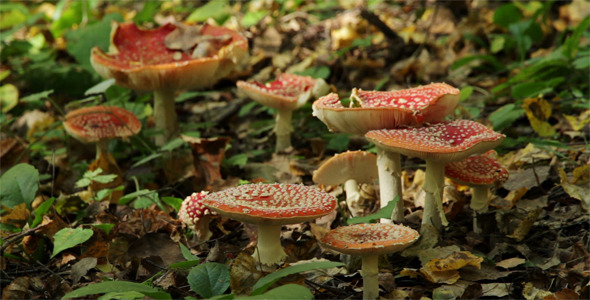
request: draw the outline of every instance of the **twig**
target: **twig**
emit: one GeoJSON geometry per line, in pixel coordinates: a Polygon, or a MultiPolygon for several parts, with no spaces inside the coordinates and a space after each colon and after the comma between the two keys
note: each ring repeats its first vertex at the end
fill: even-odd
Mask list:
{"type": "Polygon", "coordinates": [[[4,244],[0,247],[0,251],[3,252],[9,246],[14,243],[20,238],[31,234],[48,225],[49,224],[43,224],[39,225],[34,228],[23,231],[7,236],[4,240],[4,244]]]}
{"type": "Polygon", "coordinates": [[[360,11],[361,17],[368,21],[370,24],[378,28],[387,38],[392,40],[392,41],[404,43],[402,38],[398,35],[374,13],[369,11],[365,9],[364,9],[360,11]]]}

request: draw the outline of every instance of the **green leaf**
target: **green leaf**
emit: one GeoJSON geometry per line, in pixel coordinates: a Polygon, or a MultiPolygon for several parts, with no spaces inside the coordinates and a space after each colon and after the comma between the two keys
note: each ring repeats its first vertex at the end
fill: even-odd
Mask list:
{"type": "Polygon", "coordinates": [[[576,69],[587,70],[590,68],[590,56],[584,56],[578,58],[572,63],[573,65],[576,69]]]}
{"type": "Polygon", "coordinates": [[[187,143],[180,138],[175,138],[173,139],[164,145],[159,149],[162,151],[171,151],[182,146],[183,145],[187,143]]]}
{"type": "Polygon", "coordinates": [[[503,106],[499,108],[495,111],[490,114],[488,118],[492,123],[495,130],[499,131],[511,125],[517,119],[523,116],[525,113],[524,109],[521,108],[512,103],[503,106]]]}
{"type": "Polygon", "coordinates": [[[1,86],[0,87],[0,105],[2,113],[6,113],[16,106],[18,104],[19,96],[19,92],[16,86],[12,84],[6,84],[1,86]]]}
{"type": "Polygon", "coordinates": [[[242,26],[246,28],[255,25],[266,16],[269,12],[266,10],[261,10],[259,11],[253,11],[247,12],[244,16],[241,21],[242,26]]]}
{"type": "Polygon", "coordinates": [[[110,41],[111,22],[114,20],[120,22],[124,21],[121,15],[117,13],[105,15],[101,21],[87,26],[74,31],[69,31],[65,36],[67,43],[67,50],[76,60],[84,68],[93,73],[95,72],[90,63],[91,48],[97,46],[104,51],[107,51],[110,41]]]}
{"type": "Polygon", "coordinates": [[[187,17],[186,22],[203,22],[210,18],[215,18],[225,13],[228,8],[227,0],[214,0],[208,2],[204,5],[200,7],[195,10],[187,17]]]}
{"type": "Polygon", "coordinates": [[[85,187],[91,184],[92,180],[93,181],[101,183],[108,183],[113,181],[117,176],[116,174],[111,174],[99,175],[104,171],[100,168],[99,168],[95,170],[90,170],[85,172],[82,179],[78,180],[76,183],[76,187],[85,187]]]}
{"type": "Polygon", "coordinates": [[[165,203],[171,206],[176,210],[174,211],[179,211],[180,208],[183,201],[183,199],[175,197],[161,197],[161,200],[165,203]]]}
{"type": "Polygon", "coordinates": [[[12,208],[18,204],[25,203],[29,209],[38,189],[39,181],[39,172],[32,166],[26,163],[22,163],[12,167],[0,177],[0,204],[12,208]]]}
{"type": "Polygon", "coordinates": [[[92,237],[93,233],[92,229],[86,229],[79,227],[75,229],[69,228],[64,228],[57,232],[54,236],[54,245],[53,252],[50,258],[52,258],[56,255],[62,251],[73,247],[79,244],[83,243],[92,237]]]}
{"type": "Polygon", "coordinates": [[[276,282],[282,278],[290,275],[316,269],[324,269],[342,266],[345,265],[341,262],[321,261],[319,262],[312,262],[301,264],[293,265],[275,272],[269,274],[259,280],[255,284],[252,289],[252,295],[259,295],[263,293],[271,286],[276,282]]]}
{"type": "Polygon", "coordinates": [[[248,297],[238,297],[233,299],[240,299],[244,300],[249,299],[313,299],[314,297],[310,290],[304,286],[296,284],[287,284],[273,289],[261,295],[250,296],[248,297]]]}
{"type": "Polygon", "coordinates": [[[200,259],[199,257],[191,253],[189,249],[183,244],[179,242],[180,249],[183,256],[187,261],[199,261],[200,259]]]}
{"type": "Polygon", "coordinates": [[[160,1],[144,1],[143,4],[143,8],[137,14],[134,18],[134,22],[138,24],[144,23],[147,22],[152,22],[155,15],[157,13],[161,3],[160,1]]]}
{"type": "Polygon", "coordinates": [[[522,18],[522,14],[520,10],[512,3],[508,3],[496,8],[493,18],[494,23],[502,27],[507,28],[511,24],[520,21],[522,18]]]}
{"type": "Polygon", "coordinates": [[[4,30],[14,26],[19,25],[25,22],[29,13],[25,6],[19,3],[8,3],[4,2],[2,9],[0,13],[0,30],[4,30]]]}
{"type": "Polygon", "coordinates": [[[316,79],[320,78],[322,79],[326,79],[330,76],[331,72],[330,68],[327,66],[312,66],[300,72],[295,72],[295,75],[296,74],[304,76],[308,76],[312,77],[316,79]]]}
{"type": "Polygon", "coordinates": [[[136,167],[144,164],[148,162],[163,156],[163,154],[161,153],[155,153],[151,154],[138,161],[131,166],[131,168],[135,168],[136,167]]]}
{"type": "Polygon", "coordinates": [[[103,295],[97,298],[97,300],[142,300],[147,297],[143,294],[135,291],[128,291],[126,292],[110,292],[103,295]]]}
{"type": "Polygon", "coordinates": [[[468,98],[473,94],[474,88],[471,86],[466,86],[462,88],[460,92],[460,102],[464,101],[468,98]]]}
{"type": "Polygon", "coordinates": [[[35,209],[34,212],[35,218],[31,224],[30,228],[33,228],[39,224],[40,224],[43,218],[43,214],[44,216],[49,210],[53,204],[56,198],[52,197],[47,200],[46,200],[35,209]]]}
{"type": "Polygon", "coordinates": [[[97,94],[105,93],[109,87],[110,87],[115,84],[115,80],[114,78],[110,78],[103,81],[93,86],[87,90],[85,91],[84,95],[86,96],[90,95],[97,94]]]}
{"type": "Polygon", "coordinates": [[[399,200],[399,196],[396,196],[393,200],[388,202],[388,204],[384,207],[379,209],[376,213],[360,217],[355,217],[351,218],[346,221],[347,225],[362,223],[368,223],[373,222],[382,218],[391,219],[391,216],[396,204],[399,200]]]}
{"type": "Polygon", "coordinates": [[[521,99],[525,98],[534,97],[545,94],[552,91],[554,87],[561,83],[565,81],[564,77],[553,78],[542,82],[527,82],[518,84],[513,87],[511,95],[516,99],[521,99]]]}
{"type": "Polygon", "coordinates": [[[115,224],[109,223],[104,223],[100,224],[91,224],[91,226],[92,226],[99,229],[104,231],[107,235],[109,234],[111,229],[115,226],[115,224]]]}
{"type": "Polygon", "coordinates": [[[86,286],[73,291],[63,296],[62,299],[67,299],[84,297],[90,295],[101,294],[113,292],[121,293],[124,292],[138,292],[155,299],[172,299],[170,295],[155,288],[147,285],[133,282],[123,281],[104,281],[106,282],[97,283],[86,286]]]}
{"type": "Polygon", "coordinates": [[[241,153],[234,155],[229,158],[224,159],[224,162],[230,166],[244,166],[248,161],[248,154],[246,153],[241,153]]]}
{"type": "Polygon", "coordinates": [[[53,88],[52,90],[48,90],[32,94],[29,95],[20,99],[21,102],[29,103],[34,102],[40,102],[45,100],[50,97],[48,96],[54,92],[53,88]]]}
{"type": "Polygon", "coordinates": [[[570,58],[574,58],[577,52],[580,47],[580,40],[583,34],[587,31],[590,24],[590,16],[587,16],[578,26],[570,36],[565,40],[562,52],[566,57],[570,58]]]}
{"type": "Polygon", "coordinates": [[[347,147],[350,141],[350,137],[348,136],[351,134],[341,133],[336,133],[334,134],[330,134],[328,137],[329,141],[327,147],[327,149],[332,150],[336,150],[334,151],[340,152],[344,151],[347,147]]]}
{"type": "Polygon", "coordinates": [[[192,290],[202,297],[207,298],[222,294],[226,291],[230,284],[230,274],[227,266],[219,263],[208,262],[197,266],[191,269],[187,278],[190,286],[192,290]]]}

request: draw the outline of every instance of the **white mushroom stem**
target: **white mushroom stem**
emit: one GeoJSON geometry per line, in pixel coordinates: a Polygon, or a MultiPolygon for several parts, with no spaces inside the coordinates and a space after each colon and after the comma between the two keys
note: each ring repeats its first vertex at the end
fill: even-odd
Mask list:
{"type": "Polygon", "coordinates": [[[363,255],[362,258],[362,263],[361,274],[363,278],[363,299],[378,299],[379,297],[378,266],[378,261],[379,255],[363,255]]]}
{"type": "Polygon", "coordinates": [[[384,207],[397,196],[399,196],[399,200],[394,208],[391,219],[381,219],[381,223],[392,223],[392,221],[401,222],[404,220],[404,213],[403,198],[401,184],[401,171],[400,154],[388,151],[377,146],[377,162],[379,179],[380,197],[380,205],[382,209],[384,207]]]}
{"type": "Polygon", "coordinates": [[[489,201],[488,196],[488,186],[476,186],[471,188],[472,196],[470,207],[472,208],[473,212],[473,231],[476,233],[482,233],[482,228],[478,224],[478,218],[479,214],[484,213],[488,211],[488,205],[489,201]]]}
{"type": "Polygon", "coordinates": [[[177,115],[175,109],[175,91],[171,89],[160,90],[154,91],[154,116],[155,128],[159,133],[155,138],[155,145],[162,146],[168,142],[178,131],[178,126],[177,115]]]}
{"type": "Polygon", "coordinates": [[[281,225],[264,225],[258,224],[258,235],[257,246],[253,256],[257,260],[258,260],[263,264],[271,265],[272,264],[276,264],[284,260],[288,256],[285,252],[282,247],[280,239],[281,229],[281,225]]]}
{"type": "Polygon", "coordinates": [[[353,217],[361,216],[363,210],[360,206],[360,200],[361,196],[357,181],[353,179],[350,179],[344,182],[344,188],[346,195],[346,202],[347,206],[353,217]]]}
{"type": "Polygon", "coordinates": [[[278,109],[276,118],[276,122],[274,130],[276,135],[276,143],[275,152],[283,151],[291,146],[291,132],[294,130],[291,123],[292,119],[292,111],[285,109],[278,109]]]}
{"type": "Polygon", "coordinates": [[[422,223],[422,225],[429,224],[434,226],[435,228],[440,229],[444,226],[448,226],[448,222],[444,213],[442,202],[442,198],[444,186],[444,172],[445,162],[426,160],[426,176],[423,188],[426,194],[422,223]]]}

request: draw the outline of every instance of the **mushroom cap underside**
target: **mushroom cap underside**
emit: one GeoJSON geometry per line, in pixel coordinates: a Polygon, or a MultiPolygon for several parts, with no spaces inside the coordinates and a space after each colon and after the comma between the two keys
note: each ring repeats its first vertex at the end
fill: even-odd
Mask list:
{"type": "Polygon", "coordinates": [[[352,179],[360,183],[369,183],[378,177],[377,160],[376,155],[365,151],[348,151],[343,153],[338,154],[327,160],[313,173],[313,181],[318,184],[329,185],[335,185],[342,184],[346,181],[352,179]]]}

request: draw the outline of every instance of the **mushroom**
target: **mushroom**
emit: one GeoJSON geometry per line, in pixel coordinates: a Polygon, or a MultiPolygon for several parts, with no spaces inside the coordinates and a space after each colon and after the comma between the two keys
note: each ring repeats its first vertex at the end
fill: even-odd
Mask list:
{"type": "MultiPolygon", "coordinates": [[[[102,168],[104,173],[121,175],[121,172],[114,158],[110,153],[108,149],[109,141],[114,138],[120,138],[125,139],[136,134],[140,131],[142,125],[139,119],[131,112],[123,108],[112,106],[94,106],[77,109],[66,114],[63,124],[66,132],[76,139],[84,143],[96,143],[96,157],[95,164],[102,168]]],[[[112,184],[102,185],[93,182],[90,186],[91,190],[96,190],[100,188],[119,186],[120,182],[114,181],[112,184]]]]}
{"type": "Polygon", "coordinates": [[[379,299],[378,266],[378,261],[379,255],[394,253],[403,250],[418,240],[419,234],[417,231],[403,225],[391,224],[375,223],[373,224],[358,224],[336,228],[326,233],[320,241],[321,244],[331,249],[344,254],[355,255],[360,255],[362,259],[362,265],[361,274],[363,278],[363,299],[379,299]]]}
{"type": "Polygon", "coordinates": [[[249,184],[227,189],[222,191],[208,194],[202,201],[205,206],[219,214],[242,222],[256,224],[258,228],[258,244],[252,257],[266,265],[276,264],[284,260],[287,256],[281,245],[280,238],[281,226],[313,220],[329,213],[336,208],[336,201],[334,197],[315,188],[294,184],[278,184],[249,184]]]}
{"type": "Polygon", "coordinates": [[[312,77],[283,73],[273,81],[265,84],[254,81],[249,82],[241,81],[236,82],[238,89],[244,92],[247,96],[263,105],[277,109],[276,124],[274,129],[276,136],[276,143],[275,152],[283,151],[291,146],[291,133],[293,129],[291,122],[292,116],[292,112],[306,103],[312,95],[316,97],[322,96],[329,91],[329,87],[323,79],[313,79],[312,77]]]}
{"type": "Polygon", "coordinates": [[[198,193],[193,193],[184,199],[178,212],[178,218],[181,222],[195,233],[200,241],[207,241],[212,235],[209,229],[209,221],[211,218],[211,211],[202,204],[202,200],[208,193],[206,190],[198,193]]]}
{"type": "Polygon", "coordinates": [[[442,197],[444,181],[444,167],[447,163],[461,160],[471,155],[484,152],[495,147],[501,143],[505,136],[487,128],[482,124],[468,120],[455,120],[450,122],[444,122],[431,124],[421,127],[402,128],[390,130],[385,129],[370,131],[364,136],[383,151],[399,153],[408,156],[418,157],[426,160],[426,178],[423,188],[426,194],[422,224],[430,224],[438,228],[448,224],[442,208],[442,197]]]}
{"type": "MultiPolygon", "coordinates": [[[[344,107],[337,94],[331,93],[313,102],[313,114],[326,124],[330,131],[343,132],[355,134],[364,134],[370,130],[391,129],[406,125],[419,125],[423,123],[443,121],[445,117],[453,111],[459,100],[459,90],[445,83],[430,83],[432,84],[407,89],[392,91],[365,91],[353,88],[349,107],[344,107]]],[[[378,147],[377,153],[380,193],[380,206],[384,207],[398,195],[399,199],[392,214],[392,221],[403,222],[403,201],[401,183],[401,170],[400,157],[398,153],[385,151],[378,147]]],[[[382,222],[392,222],[389,220],[382,220],[382,222]]]]}
{"type": "Polygon", "coordinates": [[[473,226],[474,232],[481,233],[481,229],[477,223],[477,218],[478,214],[483,213],[487,211],[489,202],[488,193],[489,188],[502,183],[508,179],[509,175],[508,170],[497,161],[496,156],[497,154],[493,149],[481,155],[471,156],[460,161],[450,163],[445,166],[445,176],[461,184],[466,185],[471,187],[472,196],[470,206],[474,212],[473,226]]]}
{"type": "Polygon", "coordinates": [[[348,151],[343,153],[338,154],[327,160],[313,174],[313,181],[318,184],[327,185],[335,185],[344,184],[344,188],[346,195],[346,203],[353,217],[360,216],[364,210],[359,203],[361,196],[358,186],[359,183],[370,183],[378,176],[376,155],[365,151],[348,151]]]}
{"type": "Polygon", "coordinates": [[[204,37],[211,36],[208,40],[195,40],[191,47],[198,48],[200,43],[207,43],[209,49],[203,57],[194,57],[191,52],[167,47],[165,40],[169,35],[184,37],[179,31],[188,32],[185,27],[169,24],[151,30],[138,28],[133,22],[127,23],[120,23],[114,22],[111,34],[111,41],[109,52],[105,54],[99,47],[94,47],[91,51],[91,63],[95,70],[104,78],[114,78],[117,85],[135,90],[154,91],[154,110],[155,128],[163,133],[156,137],[156,145],[163,145],[178,132],[178,125],[174,102],[175,91],[184,89],[209,87],[228,74],[233,68],[245,55],[247,51],[247,40],[237,33],[229,29],[205,24],[200,30],[200,34],[204,37]]]}

